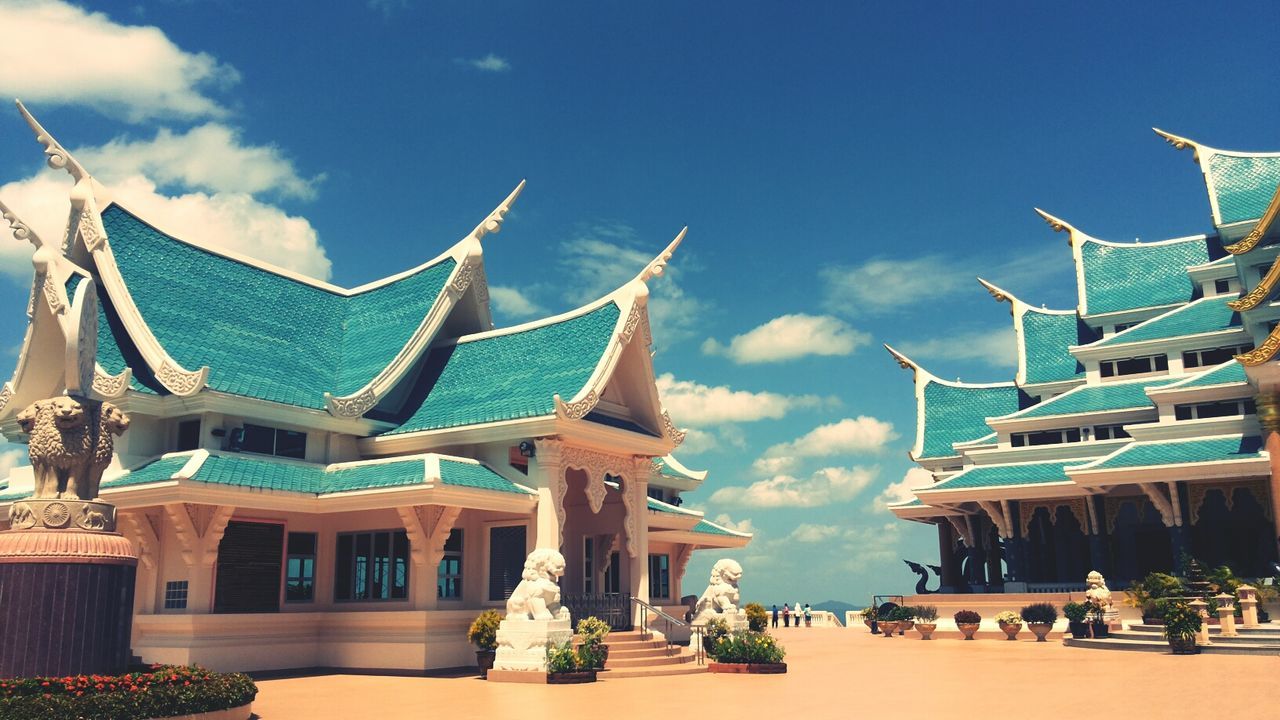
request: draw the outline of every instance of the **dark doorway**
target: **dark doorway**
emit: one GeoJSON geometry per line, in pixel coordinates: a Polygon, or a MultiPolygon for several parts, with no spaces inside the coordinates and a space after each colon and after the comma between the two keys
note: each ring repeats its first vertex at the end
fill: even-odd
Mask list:
{"type": "Polygon", "coordinates": [[[282,524],[231,521],[228,525],[219,545],[216,575],[214,612],[225,613],[274,612],[279,610],[284,529],[282,524]]]}

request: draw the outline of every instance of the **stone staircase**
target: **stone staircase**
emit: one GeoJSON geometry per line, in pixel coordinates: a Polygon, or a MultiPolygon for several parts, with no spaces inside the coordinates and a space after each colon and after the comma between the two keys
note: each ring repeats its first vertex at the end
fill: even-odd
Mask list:
{"type": "Polygon", "coordinates": [[[626,678],[707,673],[706,664],[699,665],[691,647],[669,646],[660,633],[633,631],[612,631],[608,636],[606,642],[609,647],[609,654],[604,671],[598,679],[607,680],[626,678]]]}
{"type": "MultiPolygon", "coordinates": [[[[1237,628],[1238,637],[1223,637],[1215,624],[1209,627],[1211,645],[1199,647],[1202,654],[1261,655],[1280,656],[1280,624],[1267,623],[1258,628],[1237,628]]],[[[1107,639],[1080,639],[1065,637],[1063,644],[1072,647],[1169,653],[1169,647],[1163,636],[1163,626],[1132,623],[1123,630],[1113,630],[1107,639]]]]}

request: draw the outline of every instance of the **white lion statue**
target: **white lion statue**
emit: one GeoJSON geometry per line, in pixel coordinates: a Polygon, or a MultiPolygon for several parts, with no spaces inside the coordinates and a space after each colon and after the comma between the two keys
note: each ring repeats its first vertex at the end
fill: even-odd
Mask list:
{"type": "Polygon", "coordinates": [[[1112,600],[1112,596],[1111,592],[1106,585],[1105,580],[1101,573],[1095,570],[1090,572],[1086,579],[1086,588],[1085,598],[1105,612],[1111,607],[1112,600]]]}
{"type": "Polygon", "coordinates": [[[566,562],[562,554],[552,548],[535,549],[526,559],[521,580],[507,601],[507,618],[542,620],[570,619],[568,609],[560,605],[560,589],[556,581],[564,574],[566,562]]]}
{"type": "Polygon", "coordinates": [[[710,577],[709,584],[696,605],[693,624],[700,625],[717,616],[737,616],[740,612],[738,606],[740,599],[739,584],[743,571],[739,563],[731,559],[723,559],[714,564],[710,577]]]}
{"type": "Polygon", "coordinates": [[[32,403],[19,413],[17,419],[22,430],[29,435],[28,450],[35,480],[33,498],[46,499],[72,497],[78,483],[77,474],[84,473],[93,455],[93,442],[84,406],[71,397],[61,396],[32,403]]]}

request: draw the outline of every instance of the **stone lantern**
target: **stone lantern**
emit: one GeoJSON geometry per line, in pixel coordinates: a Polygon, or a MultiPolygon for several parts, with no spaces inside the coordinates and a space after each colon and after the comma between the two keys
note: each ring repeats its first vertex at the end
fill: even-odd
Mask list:
{"type": "Polygon", "coordinates": [[[1218,605],[1217,610],[1220,623],[1220,635],[1223,637],[1234,637],[1238,635],[1235,628],[1234,611],[1234,603],[1235,597],[1224,592],[1214,597],[1218,605]]]}
{"type": "Polygon", "coordinates": [[[1237,591],[1242,611],[1242,627],[1249,629],[1259,628],[1257,604],[1258,606],[1257,589],[1249,585],[1241,585],[1237,591]]]}
{"type": "Polygon", "coordinates": [[[1201,627],[1197,634],[1196,639],[1197,645],[1210,645],[1209,630],[1207,621],[1208,617],[1207,609],[1208,603],[1201,599],[1196,599],[1188,604],[1191,608],[1201,619],[1201,627]]]}

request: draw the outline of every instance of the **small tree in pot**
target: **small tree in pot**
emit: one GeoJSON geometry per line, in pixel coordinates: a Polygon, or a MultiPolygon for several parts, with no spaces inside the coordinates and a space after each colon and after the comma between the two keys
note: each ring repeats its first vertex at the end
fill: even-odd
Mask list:
{"type": "Polygon", "coordinates": [[[1020,614],[1022,618],[1036,637],[1038,642],[1045,642],[1047,635],[1051,630],[1058,617],[1057,609],[1049,603],[1035,603],[1021,608],[1020,614]]]}
{"type": "Polygon", "coordinates": [[[748,603],[744,608],[748,623],[749,630],[756,632],[766,632],[768,628],[769,616],[765,608],[760,603],[748,603]]]}
{"type": "Polygon", "coordinates": [[[482,678],[487,677],[487,671],[493,667],[497,644],[496,635],[502,617],[496,610],[485,610],[472,623],[467,633],[467,638],[477,649],[476,654],[478,667],[482,678]]]}
{"type": "Polygon", "coordinates": [[[1163,599],[1158,602],[1164,618],[1164,634],[1174,654],[1195,654],[1199,652],[1196,642],[1196,634],[1200,631],[1202,620],[1198,613],[1186,601],[1178,599],[1163,599]]]}
{"type": "Polygon", "coordinates": [[[930,640],[932,634],[936,629],[936,621],[938,613],[936,606],[929,606],[916,606],[913,610],[915,618],[915,629],[920,633],[923,640],[930,640]]]}
{"type": "Polygon", "coordinates": [[[978,629],[981,621],[981,617],[977,612],[969,610],[962,610],[954,614],[954,619],[958,628],[963,634],[965,640],[973,640],[974,635],[978,629]]]}
{"type": "Polygon", "coordinates": [[[595,617],[589,616],[579,621],[576,629],[581,643],[578,649],[578,654],[585,668],[603,670],[608,657],[608,645],[603,643],[610,631],[608,623],[595,617]]]}
{"type": "Polygon", "coordinates": [[[893,610],[891,618],[898,623],[898,634],[902,635],[914,626],[916,608],[909,606],[902,606],[893,610]]]}
{"type": "Polygon", "coordinates": [[[1063,607],[1063,613],[1069,621],[1069,630],[1074,638],[1089,638],[1089,627],[1087,621],[1089,614],[1089,606],[1083,603],[1073,602],[1068,602],[1063,607]]]}
{"type": "Polygon", "coordinates": [[[1007,635],[1007,639],[1011,641],[1016,640],[1017,633],[1022,629],[1023,619],[1019,614],[1011,611],[1004,611],[997,614],[995,618],[1000,628],[1007,635]]]}

